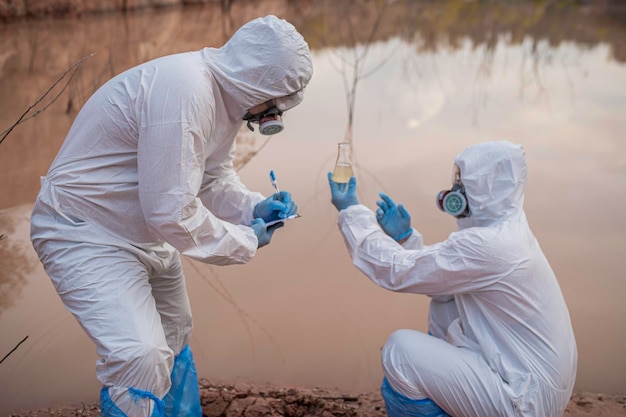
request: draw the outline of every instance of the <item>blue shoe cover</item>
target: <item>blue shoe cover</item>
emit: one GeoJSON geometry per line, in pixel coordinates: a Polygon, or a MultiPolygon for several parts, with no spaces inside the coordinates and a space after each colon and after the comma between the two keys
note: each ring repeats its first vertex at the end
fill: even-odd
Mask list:
{"type": "Polygon", "coordinates": [[[389,384],[386,378],[384,378],[381,388],[382,395],[385,402],[388,417],[451,417],[446,413],[434,402],[429,398],[417,400],[406,397],[394,391],[389,384]]]}
{"type": "MultiPolygon", "coordinates": [[[[110,397],[108,387],[102,387],[100,397],[101,417],[127,417],[125,413],[120,410],[110,397]]],[[[150,417],[164,417],[164,402],[149,392],[132,388],[128,388],[133,398],[149,398],[154,401],[155,407],[150,417]]]]}
{"type": "Polygon", "coordinates": [[[202,417],[202,412],[197,374],[191,350],[188,344],[175,359],[171,377],[171,386],[170,390],[164,399],[165,407],[165,415],[168,417],[202,417]]]}

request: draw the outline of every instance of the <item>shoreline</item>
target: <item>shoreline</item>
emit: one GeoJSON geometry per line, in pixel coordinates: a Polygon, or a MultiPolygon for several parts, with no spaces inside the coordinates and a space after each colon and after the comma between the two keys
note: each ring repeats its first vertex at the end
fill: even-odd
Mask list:
{"type": "MultiPolygon", "coordinates": [[[[337,389],[292,387],[234,382],[210,381],[202,378],[199,383],[203,416],[208,417],[278,417],[282,416],[361,417],[386,417],[384,402],[379,391],[350,394],[337,389]]],[[[584,392],[574,392],[563,416],[570,417],[613,417],[626,416],[626,394],[608,394],[584,392]]],[[[8,417],[87,417],[100,415],[99,403],[95,402],[69,405],[8,414],[8,417]]]]}

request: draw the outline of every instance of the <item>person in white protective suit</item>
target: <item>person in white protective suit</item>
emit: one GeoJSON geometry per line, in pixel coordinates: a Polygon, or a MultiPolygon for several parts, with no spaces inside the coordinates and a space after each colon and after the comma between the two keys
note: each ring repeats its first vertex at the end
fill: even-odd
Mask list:
{"type": "Polygon", "coordinates": [[[577,349],[568,310],[555,275],[529,227],[523,208],[527,169],[523,147],[506,141],[494,141],[470,146],[456,157],[452,190],[441,191],[437,197],[437,207],[457,217],[458,229],[442,242],[424,246],[422,236],[410,226],[410,215],[404,207],[381,192],[376,213],[359,203],[356,193],[356,179],[352,176],[347,188],[342,189],[328,177],[334,206],[339,210],[338,223],[354,265],[376,284],[391,291],[430,295],[428,334],[413,330],[399,329],[390,336],[382,351],[383,381],[381,389],[389,416],[439,416],[470,417],[519,416],[552,417],[562,416],[573,389],[577,366],[577,349]]]}
{"type": "Polygon", "coordinates": [[[258,123],[261,133],[272,134],[282,130],[282,113],[298,104],[312,75],[312,61],[307,43],[291,24],[274,16],[255,19],[242,26],[222,47],[170,55],[146,62],[117,75],[97,90],[80,111],[43,182],[31,216],[31,241],[62,300],[96,346],[99,359],[95,367],[102,386],[101,397],[102,416],[202,416],[197,377],[189,342],[192,328],[191,310],[179,254],[216,266],[250,262],[258,248],[268,244],[276,227],[265,223],[295,214],[298,208],[286,190],[266,198],[244,187],[233,167],[236,135],[245,122],[258,123]]]}

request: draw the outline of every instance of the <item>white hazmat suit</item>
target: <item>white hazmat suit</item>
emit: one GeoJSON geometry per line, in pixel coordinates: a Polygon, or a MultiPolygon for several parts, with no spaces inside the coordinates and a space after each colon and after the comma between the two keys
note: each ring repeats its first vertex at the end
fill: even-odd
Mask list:
{"type": "Polygon", "coordinates": [[[431,399],[449,415],[456,417],[518,416],[555,417],[563,415],[574,386],[577,364],[577,350],[568,310],[556,278],[528,224],[523,209],[524,191],[527,175],[525,156],[522,147],[505,141],[483,143],[469,147],[456,158],[471,214],[458,220],[458,230],[442,242],[426,246],[417,230],[401,245],[385,234],[372,211],[362,205],[352,205],[340,211],[338,223],[354,265],[376,284],[392,291],[430,295],[431,299],[428,328],[431,335],[412,330],[398,330],[392,334],[381,352],[384,375],[383,391],[400,398],[415,414],[399,411],[403,415],[420,416],[420,400],[431,399]]]}
{"type": "Polygon", "coordinates": [[[163,397],[184,389],[172,385],[176,359],[185,356],[194,365],[187,347],[193,325],[179,254],[214,265],[247,263],[256,253],[258,240],[251,226],[255,206],[265,197],[244,187],[233,167],[236,136],[249,109],[267,101],[302,91],[312,77],[312,63],[307,43],[291,24],[274,16],[256,19],[241,27],[224,46],[157,58],[121,73],[98,89],[80,111],[45,178],[32,213],[31,232],[32,243],[64,304],[95,343],[100,358],[95,368],[109,409],[107,416],[200,415],[199,400],[193,412],[178,409],[191,401],[181,393],[173,406],[163,397]]]}

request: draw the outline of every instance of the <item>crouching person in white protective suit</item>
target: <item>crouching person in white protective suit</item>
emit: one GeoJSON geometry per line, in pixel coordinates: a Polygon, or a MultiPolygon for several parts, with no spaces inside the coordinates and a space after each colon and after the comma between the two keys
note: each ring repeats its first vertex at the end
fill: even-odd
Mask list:
{"type": "Polygon", "coordinates": [[[523,210],[524,188],[527,176],[525,156],[522,146],[503,141],[472,145],[456,157],[452,189],[443,191],[436,197],[439,208],[457,218],[458,231],[452,233],[445,241],[424,246],[421,234],[411,228],[409,215],[405,208],[381,192],[376,214],[358,202],[354,176],[345,190],[329,178],[333,204],[340,210],[338,223],[354,265],[379,286],[392,291],[431,295],[427,334],[412,330],[398,330],[391,335],[381,352],[384,378],[381,388],[389,416],[470,417],[520,416],[551,417],[562,416],[574,386],[577,364],[577,350],[568,310],[555,275],[529,227],[523,210]]]}
{"type": "Polygon", "coordinates": [[[242,264],[251,260],[258,248],[269,243],[276,228],[265,223],[297,213],[290,192],[282,191],[269,197],[247,190],[233,168],[236,136],[245,121],[256,124],[263,135],[282,131],[282,113],[298,104],[312,75],[312,63],[307,43],[291,24],[272,15],[245,23],[222,48],[211,48],[159,58],[122,72],[98,89],[79,112],[59,153],[45,177],[31,216],[31,240],[62,301],[95,344],[99,358],[96,365],[97,377],[102,384],[101,399],[102,416],[156,417],[201,416],[198,382],[189,341],[192,328],[192,315],[179,254],[214,265],[242,264]]]}

